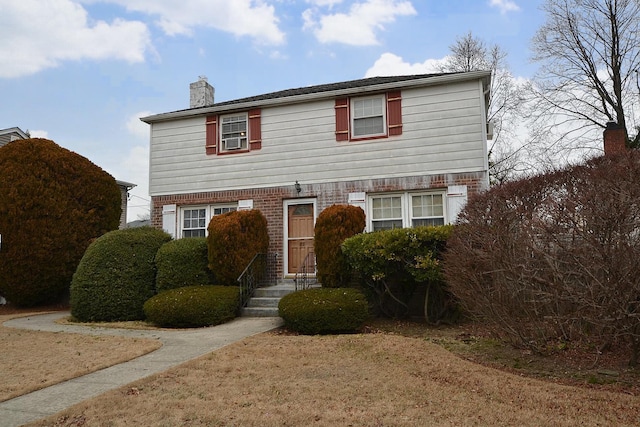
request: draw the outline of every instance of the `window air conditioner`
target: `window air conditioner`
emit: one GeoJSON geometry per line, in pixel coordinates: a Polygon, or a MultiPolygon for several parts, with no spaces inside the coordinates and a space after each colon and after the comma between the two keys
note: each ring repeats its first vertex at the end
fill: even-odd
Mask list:
{"type": "Polygon", "coordinates": [[[241,138],[227,138],[223,140],[224,144],[226,150],[233,150],[240,149],[241,147],[241,138]]]}

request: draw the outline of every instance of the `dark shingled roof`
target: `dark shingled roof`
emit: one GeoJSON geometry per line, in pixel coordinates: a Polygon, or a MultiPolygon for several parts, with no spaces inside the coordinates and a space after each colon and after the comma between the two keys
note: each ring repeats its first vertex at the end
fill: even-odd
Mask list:
{"type": "Polygon", "coordinates": [[[439,73],[408,75],[377,77],[373,77],[327,84],[316,85],[283,90],[254,96],[219,102],[209,105],[200,107],[183,109],[142,118],[142,120],[148,123],[161,120],[166,120],[177,117],[176,115],[198,114],[219,109],[233,109],[234,105],[244,105],[254,103],[267,103],[271,100],[281,100],[291,97],[345,91],[361,88],[372,88],[374,91],[376,86],[431,78],[450,75],[459,75],[468,73],[455,72],[453,73],[439,73]]]}
{"type": "Polygon", "coordinates": [[[222,102],[213,104],[212,106],[221,106],[260,101],[272,99],[283,98],[293,96],[347,89],[357,88],[367,86],[372,86],[389,83],[420,79],[438,76],[446,74],[458,74],[456,73],[439,73],[437,74],[405,75],[401,76],[377,77],[367,78],[342,82],[310,86],[284,90],[260,95],[222,102]]]}

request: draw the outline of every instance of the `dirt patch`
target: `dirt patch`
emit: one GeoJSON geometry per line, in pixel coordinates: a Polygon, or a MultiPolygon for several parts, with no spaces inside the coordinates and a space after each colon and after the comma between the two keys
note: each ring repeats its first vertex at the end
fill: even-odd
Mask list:
{"type": "MultiPolygon", "coordinates": [[[[55,332],[28,331],[0,326],[0,340],[2,347],[0,354],[0,370],[2,377],[0,384],[0,401],[2,401],[110,366],[141,356],[160,347],[161,343],[157,340],[104,336],[95,336],[55,332]]],[[[32,309],[28,310],[5,307],[0,309],[0,324],[12,318],[35,314],[32,309]]],[[[60,310],[46,310],[47,312],[60,310]]]]}
{"type": "Polygon", "coordinates": [[[136,425],[195,426],[292,426],[305,425],[324,426],[347,425],[355,426],[476,425],[623,425],[636,425],[640,412],[640,402],[635,396],[611,391],[568,386],[508,373],[465,360],[425,338],[406,337],[395,333],[373,333],[333,336],[301,336],[277,331],[251,337],[188,363],[85,402],[30,426],[129,425],[133,418],[136,425]]]}

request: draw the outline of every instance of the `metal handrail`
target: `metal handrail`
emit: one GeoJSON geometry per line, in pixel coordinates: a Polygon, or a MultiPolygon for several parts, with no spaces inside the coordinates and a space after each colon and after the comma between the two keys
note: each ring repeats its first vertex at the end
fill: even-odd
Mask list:
{"type": "Polygon", "coordinates": [[[313,286],[317,283],[315,274],[316,272],[316,266],[315,253],[312,251],[307,253],[302,263],[296,272],[294,280],[295,286],[295,291],[301,290],[308,289],[313,286]]]}
{"type": "Polygon", "coordinates": [[[237,279],[240,291],[240,306],[245,307],[257,287],[266,280],[269,280],[268,269],[268,254],[261,253],[257,253],[249,263],[237,279]]]}

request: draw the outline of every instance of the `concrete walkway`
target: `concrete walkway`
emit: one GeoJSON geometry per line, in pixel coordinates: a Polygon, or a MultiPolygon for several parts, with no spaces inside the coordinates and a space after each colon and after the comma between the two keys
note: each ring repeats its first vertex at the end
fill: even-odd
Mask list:
{"type": "Polygon", "coordinates": [[[13,319],[2,324],[7,327],[40,331],[64,332],[94,335],[112,335],[139,338],[159,339],[163,345],[159,349],[130,361],[119,364],[24,395],[0,403],[0,426],[5,427],[16,427],[56,413],[82,401],[148,376],[165,370],[250,336],[270,330],[282,325],[282,319],[278,317],[268,317],[258,318],[242,317],[218,326],[187,330],[140,330],[118,329],[73,325],[65,325],[54,323],[57,319],[68,316],[68,312],[53,313],[13,319]]]}

